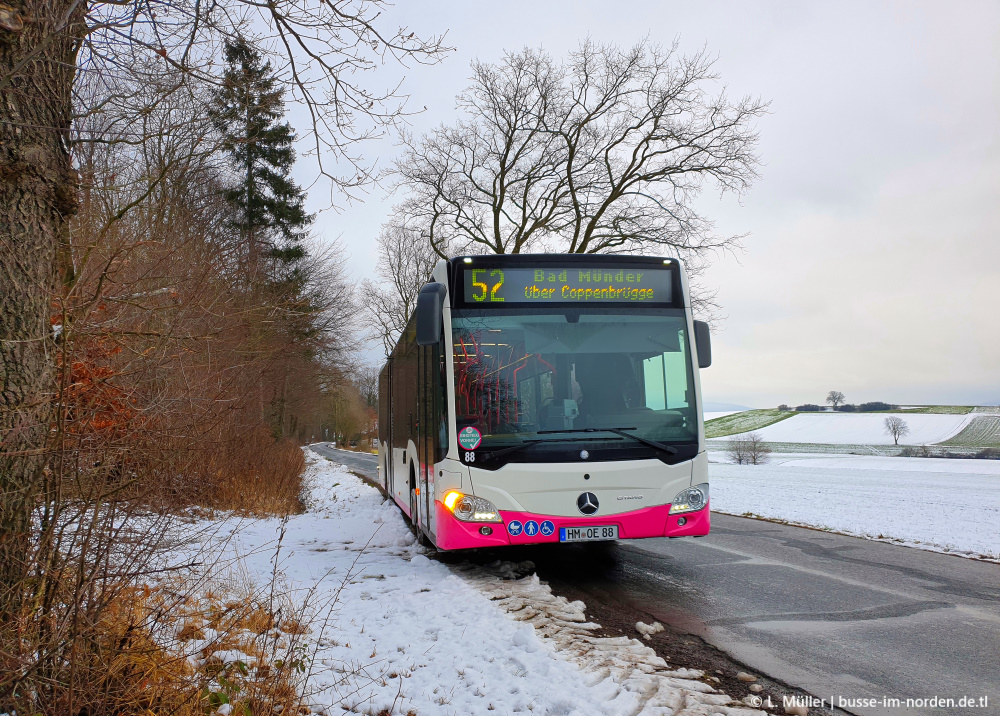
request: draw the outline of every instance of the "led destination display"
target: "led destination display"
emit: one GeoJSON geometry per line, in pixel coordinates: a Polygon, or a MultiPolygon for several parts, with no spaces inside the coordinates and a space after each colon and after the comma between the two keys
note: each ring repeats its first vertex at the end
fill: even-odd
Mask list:
{"type": "Polygon", "coordinates": [[[574,302],[587,303],[612,303],[669,302],[672,297],[672,273],[669,269],[640,266],[623,268],[619,266],[606,268],[560,268],[556,267],[534,268],[477,268],[464,270],[464,299],[467,304],[574,302]]]}

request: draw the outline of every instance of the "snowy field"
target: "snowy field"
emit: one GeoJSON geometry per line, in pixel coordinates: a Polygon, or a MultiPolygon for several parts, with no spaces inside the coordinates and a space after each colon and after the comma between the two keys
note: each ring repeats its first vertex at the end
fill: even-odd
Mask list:
{"type": "Polygon", "coordinates": [[[959,433],[950,438],[946,443],[950,445],[967,446],[995,446],[1000,445],[1000,416],[977,414],[972,414],[970,423],[959,433]]]}
{"type": "MultiPolygon", "coordinates": [[[[763,440],[771,442],[889,445],[895,442],[885,431],[884,422],[889,413],[823,413],[819,414],[800,414],[756,430],[763,440]]],[[[892,413],[905,421],[910,431],[905,437],[900,438],[899,445],[928,445],[944,441],[959,433],[972,419],[974,415],[920,414],[892,413]]]]}
{"type": "Polygon", "coordinates": [[[267,586],[277,563],[279,591],[295,604],[308,600],[313,619],[307,639],[308,679],[303,689],[313,714],[490,714],[629,715],[737,716],[764,715],[735,702],[702,680],[703,672],[670,666],[638,639],[597,637],[598,625],[585,622],[584,605],[557,597],[534,576],[513,578],[531,571],[531,564],[496,563],[489,569],[469,566],[456,572],[424,555],[396,507],[344,468],[307,451],[308,511],[287,520],[240,521],[236,518],[205,523],[220,527],[220,544],[204,546],[238,562],[241,577],[267,586]]]}
{"type": "Polygon", "coordinates": [[[710,463],[712,510],[735,515],[750,514],[875,539],[882,539],[925,549],[1000,561],[1000,461],[953,459],[781,454],[772,456],[772,462],[759,466],[710,463]]]}

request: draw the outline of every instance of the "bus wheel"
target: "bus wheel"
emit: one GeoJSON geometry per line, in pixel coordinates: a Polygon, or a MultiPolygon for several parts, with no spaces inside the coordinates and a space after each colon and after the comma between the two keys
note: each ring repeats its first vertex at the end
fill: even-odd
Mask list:
{"type": "Polygon", "coordinates": [[[433,548],[434,546],[430,540],[423,532],[419,527],[415,528],[416,534],[416,543],[420,546],[426,548],[433,548]]]}
{"type": "Polygon", "coordinates": [[[417,520],[418,510],[418,496],[416,492],[416,479],[415,474],[411,467],[410,488],[410,525],[415,534],[417,544],[424,547],[431,547],[432,543],[425,535],[417,520]]]}

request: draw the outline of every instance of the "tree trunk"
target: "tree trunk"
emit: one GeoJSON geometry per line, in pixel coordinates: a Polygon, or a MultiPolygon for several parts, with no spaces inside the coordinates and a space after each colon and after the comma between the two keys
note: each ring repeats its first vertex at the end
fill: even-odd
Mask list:
{"type": "Polygon", "coordinates": [[[28,572],[32,508],[41,488],[53,393],[53,331],[50,324],[51,306],[57,284],[57,258],[68,246],[68,217],[75,211],[77,186],[68,148],[72,112],[71,101],[79,34],[82,29],[86,4],[62,0],[14,2],[13,8],[0,5],[0,613],[19,609],[22,584],[28,572]]]}

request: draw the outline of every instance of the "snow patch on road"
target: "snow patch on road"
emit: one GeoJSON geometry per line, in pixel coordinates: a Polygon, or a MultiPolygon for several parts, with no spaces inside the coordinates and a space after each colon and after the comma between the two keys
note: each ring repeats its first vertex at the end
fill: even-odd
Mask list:
{"type": "MultiPolygon", "coordinates": [[[[742,706],[701,680],[704,675],[703,671],[671,666],[651,648],[630,637],[603,637],[596,634],[602,627],[586,620],[584,603],[553,595],[550,588],[534,574],[511,581],[509,564],[499,563],[488,569],[466,565],[460,568],[468,581],[516,620],[528,624],[554,655],[575,665],[604,699],[600,706],[594,704],[584,713],[648,716],[708,716],[713,713],[731,716],[763,715],[764,712],[742,706]]],[[[657,623],[648,626],[639,621],[643,628],[640,632],[658,633],[663,627],[657,623]]]]}

